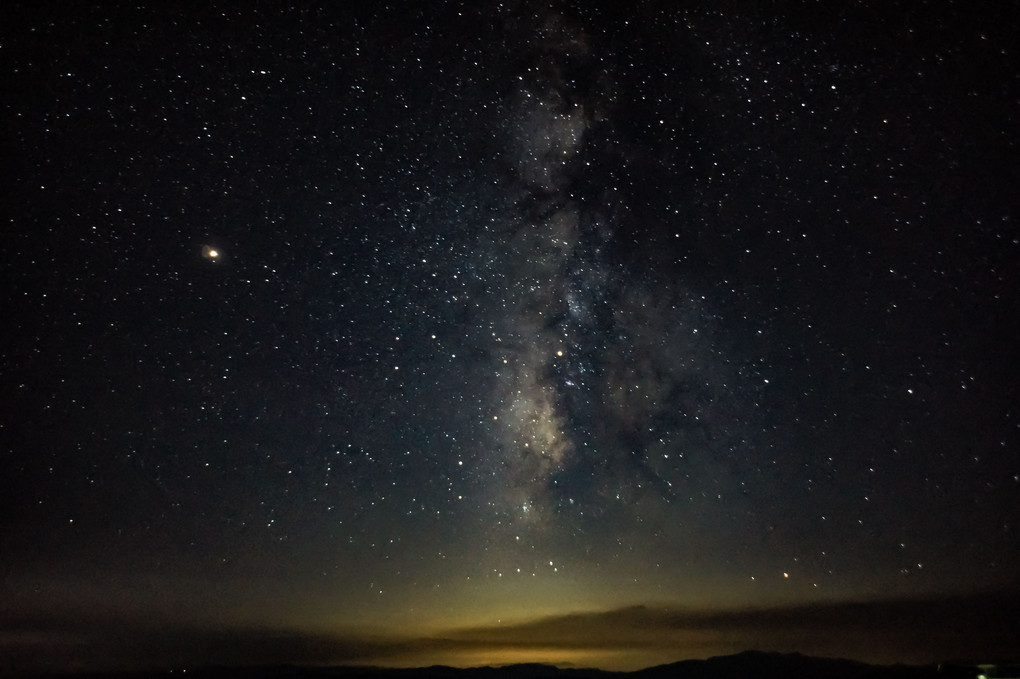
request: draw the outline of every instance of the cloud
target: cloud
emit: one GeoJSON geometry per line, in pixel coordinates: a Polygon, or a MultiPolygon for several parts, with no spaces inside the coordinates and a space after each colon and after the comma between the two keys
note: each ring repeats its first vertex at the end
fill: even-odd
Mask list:
{"type": "Polygon", "coordinates": [[[547,617],[517,624],[455,629],[435,636],[334,634],[252,628],[195,626],[112,617],[58,621],[38,616],[0,622],[0,669],[9,674],[55,670],[158,669],[212,664],[229,666],[278,664],[420,666],[436,664],[471,666],[535,661],[629,670],[686,659],[725,655],[751,649],[850,658],[876,663],[928,664],[956,657],[983,658],[1007,657],[1020,649],[1020,635],[1014,623],[1020,616],[1020,593],[1002,593],[942,599],[835,603],[748,610],[709,611],[649,606],[547,617]]]}
{"type": "Polygon", "coordinates": [[[645,649],[650,657],[666,657],[672,654],[674,660],[755,650],[793,652],[832,657],[847,657],[875,663],[896,663],[927,664],[954,657],[1006,657],[1020,649],[1020,635],[1014,623],[1020,613],[1020,594],[998,594],[938,599],[827,603],[802,606],[740,610],[704,611],[642,606],[604,612],[551,617],[512,626],[484,627],[459,631],[450,638],[493,645],[632,650],[645,649]]]}

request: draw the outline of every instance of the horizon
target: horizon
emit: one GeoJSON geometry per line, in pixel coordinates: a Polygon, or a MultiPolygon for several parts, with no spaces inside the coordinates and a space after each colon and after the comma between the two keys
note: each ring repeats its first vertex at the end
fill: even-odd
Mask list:
{"type": "Polygon", "coordinates": [[[1010,627],[1020,610],[1020,592],[998,592],[923,600],[828,602],[780,608],[697,610],[640,604],[615,610],[570,613],[498,624],[454,627],[427,634],[378,630],[373,632],[307,630],[173,623],[95,616],[76,626],[63,616],[48,629],[45,619],[0,626],[0,646],[9,650],[23,643],[23,658],[8,667],[21,674],[68,670],[69,663],[76,673],[107,671],[164,671],[187,668],[291,665],[315,667],[363,667],[413,669],[442,666],[464,669],[526,664],[630,672],[690,660],[701,660],[754,652],[849,660],[879,666],[935,666],[949,662],[1008,661],[1016,654],[1020,633],[1010,627]]]}

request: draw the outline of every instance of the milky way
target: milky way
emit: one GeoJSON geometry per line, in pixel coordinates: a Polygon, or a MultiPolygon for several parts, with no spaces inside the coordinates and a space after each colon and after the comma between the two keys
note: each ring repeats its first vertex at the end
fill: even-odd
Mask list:
{"type": "Polygon", "coordinates": [[[724,365],[706,301],[678,281],[657,279],[637,263],[615,261],[610,250],[634,219],[611,179],[624,168],[612,149],[614,99],[612,65],[593,52],[587,34],[558,14],[537,25],[507,100],[505,137],[514,203],[506,220],[504,239],[495,246],[507,250],[500,295],[494,299],[493,359],[499,376],[491,396],[493,447],[493,509],[510,517],[511,526],[577,525],[629,506],[646,493],[664,503],[686,501],[706,480],[692,476],[728,458],[749,414],[740,411],[728,379],[741,379],[724,365]]]}

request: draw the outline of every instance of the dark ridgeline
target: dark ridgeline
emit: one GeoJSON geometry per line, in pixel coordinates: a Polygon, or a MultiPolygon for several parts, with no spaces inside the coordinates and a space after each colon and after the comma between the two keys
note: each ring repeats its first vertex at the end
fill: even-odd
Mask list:
{"type": "Polygon", "coordinates": [[[799,654],[783,654],[748,651],[736,655],[717,657],[706,660],[692,660],[650,668],[633,673],[636,679],[782,679],[790,678],[821,679],[933,679],[939,676],[936,667],[912,666],[877,666],[850,660],[812,657],[799,654]]]}
{"type": "Polygon", "coordinates": [[[42,675],[52,679],[72,677],[76,679],[209,679],[802,679],[938,679],[942,676],[935,666],[877,666],[850,660],[809,657],[795,653],[785,654],[750,651],[735,655],[683,661],[632,672],[616,672],[593,669],[561,669],[551,665],[529,664],[464,669],[442,666],[408,669],[397,669],[370,667],[335,667],[317,668],[290,666],[244,667],[211,667],[198,668],[185,672],[141,672],[96,674],[42,675]]]}

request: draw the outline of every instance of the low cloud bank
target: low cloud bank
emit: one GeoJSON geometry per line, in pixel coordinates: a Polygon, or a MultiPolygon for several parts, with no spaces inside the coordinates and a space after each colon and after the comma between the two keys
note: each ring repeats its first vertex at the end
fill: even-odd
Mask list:
{"type": "Polygon", "coordinates": [[[958,598],[825,604],[752,610],[698,611],[656,606],[639,606],[602,612],[552,616],[518,624],[457,629],[438,636],[421,637],[411,634],[384,636],[335,635],[248,628],[218,628],[107,616],[101,619],[55,620],[39,614],[0,621],[0,674],[69,670],[164,669],[214,664],[230,666],[292,663],[306,665],[373,664],[404,667],[443,664],[459,666],[535,662],[629,670],[680,660],[730,654],[750,649],[856,659],[874,663],[928,664],[951,658],[1006,658],[1020,651],[1020,593],[1002,593],[958,598]]]}

